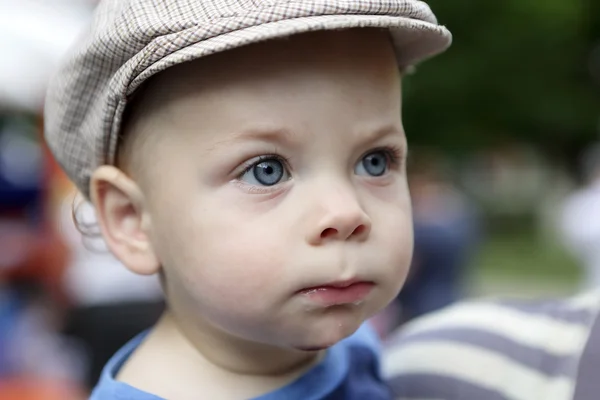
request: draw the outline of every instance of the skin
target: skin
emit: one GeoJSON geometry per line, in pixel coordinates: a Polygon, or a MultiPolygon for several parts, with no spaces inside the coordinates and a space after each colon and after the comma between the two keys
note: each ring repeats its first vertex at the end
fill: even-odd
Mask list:
{"type": "Polygon", "coordinates": [[[132,271],[142,274],[163,273],[168,312],[121,370],[117,379],[162,397],[185,399],[200,393],[213,399],[236,399],[256,396],[288,384],[320,360],[326,349],[355,332],[363,322],[387,305],[396,296],[404,281],[412,254],[412,219],[405,169],[406,142],[401,119],[400,78],[389,37],[379,30],[357,30],[313,33],[246,47],[171,68],[153,79],[144,91],[127,127],[123,170],[106,165],[93,174],[91,191],[104,237],[114,254],[132,271]],[[373,288],[362,303],[323,307],[299,290],[349,278],[373,282],[373,288]],[[266,187],[256,180],[252,166],[262,156],[277,156],[286,161],[268,161],[270,166],[284,165],[286,173],[277,184],[266,187]],[[380,176],[372,176],[364,157],[376,157],[385,172],[380,176]]]}

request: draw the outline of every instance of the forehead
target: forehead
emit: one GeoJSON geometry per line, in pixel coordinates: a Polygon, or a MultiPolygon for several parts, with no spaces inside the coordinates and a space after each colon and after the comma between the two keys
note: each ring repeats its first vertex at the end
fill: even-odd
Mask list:
{"type": "Polygon", "coordinates": [[[223,52],[201,59],[177,65],[164,71],[150,81],[143,93],[141,103],[155,104],[155,108],[165,109],[169,106],[182,104],[176,100],[191,97],[207,96],[215,92],[224,93],[254,85],[266,87],[277,85],[283,89],[286,84],[293,85],[300,79],[307,81],[312,80],[318,84],[323,80],[335,82],[345,79],[350,75],[362,75],[368,78],[372,84],[388,84],[399,75],[392,44],[387,31],[372,29],[355,29],[338,31],[323,31],[301,34],[284,39],[272,40],[223,52]]]}
{"type": "Polygon", "coordinates": [[[311,123],[323,122],[318,116],[340,119],[340,113],[353,113],[343,118],[349,122],[353,119],[366,122],[375,111],[399,117],[400,88],[399,73],[392,45],[387,32],[373,29],[315,32],[248,46],[170,68],[152,79],[143,91],[137,104],[136,131],[144,136],[165,130],[187,132],[197,135],[207,129],[238,136],[240,131],[258,127],[245,125],[259,123],[276,129],[284,125],[300,121],[311,123]]]}

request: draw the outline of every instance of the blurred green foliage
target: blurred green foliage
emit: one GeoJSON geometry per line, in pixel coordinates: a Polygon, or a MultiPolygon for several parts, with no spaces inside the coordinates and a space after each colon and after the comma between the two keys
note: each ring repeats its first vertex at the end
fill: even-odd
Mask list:
{"type": "Polygon", "coordinates": [[[534,144],[551,157],[573,159],[581,148],[598,137],[597,128],[600,111],[597,85],[593,81],[590,71],[590,57],[600,38],[600,15],[591,8],[599,8],[590,1],[534,0],[475,1],[467,0],[429,0],[429,4],[438,16],[439,20],[453,32],[454,44],[448,52],[432,61],[422,64],[404,84],[405,101],[404,112],[406,128],[411,143],[440,146],[449,152],[459,155],[481,147],[491,147],[516,139],[534,144]]]}
{"type": "Polygon", "coordinates": [[[490,237],[483,243],[478,254],[472,261],[474,267],[481,273],[489,273],[493,272],[498,275],[518,276],[562,281],[566,284],[571,285],[578,283],[581,278],[581,268],[578,263],[573,257],[561,244],[541,239],[539,236],[524,230],[507,234],[496,234],[490,237]]]}

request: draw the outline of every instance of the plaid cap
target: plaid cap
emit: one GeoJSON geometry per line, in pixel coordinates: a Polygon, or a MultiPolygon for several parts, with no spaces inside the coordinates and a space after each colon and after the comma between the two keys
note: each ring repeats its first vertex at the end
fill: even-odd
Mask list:
{"type": "Polygon", "coordinates": [[[128,100],[139,85],[156,73],[177,64],[260,41],[311,31],[367,27],[385,28],[390,30],[400,68],[410,66],[445,50],[451,44],[451,33],[439,23],[427,4],[419,0],[103,0],[98,7],[91,25],[50,83],[45,106],[45,138],[56,159],[84,195],[88,196],[90,176],[99,165],[114,164],[122,116],[128,100]]]}

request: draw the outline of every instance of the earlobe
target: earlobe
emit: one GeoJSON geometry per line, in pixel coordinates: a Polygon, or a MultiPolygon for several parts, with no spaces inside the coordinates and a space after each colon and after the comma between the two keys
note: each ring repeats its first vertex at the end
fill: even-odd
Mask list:
{"type": "Polygon", "coordinates": [[[144,195],[138,185],[122,171],[112,166],[101,166],[93,173],[90,183],[90,196],[95,208],[98,221],[105,241],[113,253],[128,269],[137,274],[150,275],[158,272],[160,268],[160,263],[154,251],[149,235],[151,224],[150,218],[144,205],[144,195]]]}

